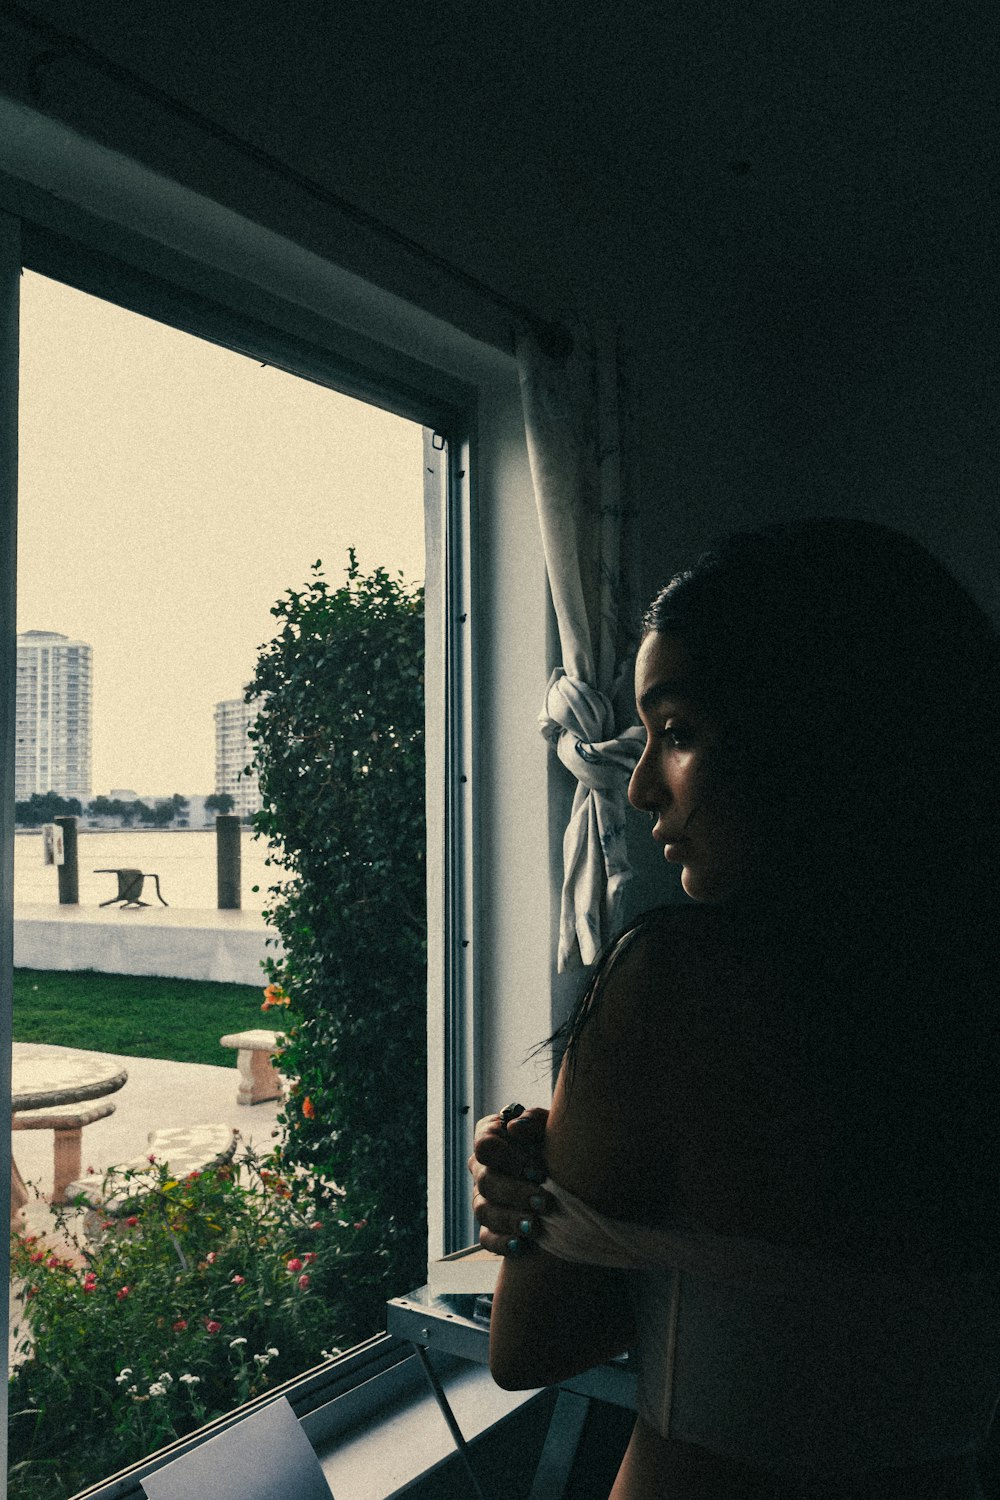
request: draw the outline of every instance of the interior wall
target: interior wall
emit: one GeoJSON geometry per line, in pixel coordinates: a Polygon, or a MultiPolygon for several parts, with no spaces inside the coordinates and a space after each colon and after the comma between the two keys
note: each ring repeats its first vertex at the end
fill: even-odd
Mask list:
{"type": "MultiPolygon", "coordinates": [[[[417,0],[405,7],[336,6],[314,0],[277,8],[255,0],[233,10],[177,0],[167,7],[127,0],[26,0],[0,17],[0,88],[487,340],[505,345],[520,309],[547,318],[608,316],[625,328],[639,397],[644,587],[648,595],[719,530],[792,515],[835,513],[878,518],[922,536],[1000,618],[1000,539],[996,519],[996,380],[995,9],[989,0],[918,0],[905,7],[871,7],[866,0],[767,0],[742,10],[687,0],[658,7],[632,0],[514,4],[473,22],[457,0],[417,0]],[[468,283],[468,277],[494,288],[500,303],[468,283]]],[[[656,898],[665,889],[642,826],[632,830],[641,869],[632,904],[656,898]]]]}

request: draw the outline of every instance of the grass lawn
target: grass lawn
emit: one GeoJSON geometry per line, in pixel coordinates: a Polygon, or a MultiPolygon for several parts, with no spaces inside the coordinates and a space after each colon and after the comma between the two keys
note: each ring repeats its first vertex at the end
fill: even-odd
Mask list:
{"type": "Polygon", "coordinates": [[[13,1040],[60,1045],[110,1053],[223,1066],[232,1063],[234,1054],[219,1048],[219,1038],[226,1033],[270,1024],[261,1013],[263,987],[194,980],[107,974],[94,971],[49,971],[14,969],[13,1040]]]}

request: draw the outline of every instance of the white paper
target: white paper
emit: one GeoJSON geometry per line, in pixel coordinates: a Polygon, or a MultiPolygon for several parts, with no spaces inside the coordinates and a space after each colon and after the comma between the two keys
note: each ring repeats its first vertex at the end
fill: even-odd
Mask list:
{"type": "Polygon", "coordinates": [[[46,824],[42,826],[43,840],[43,861],[45,865],[54,865],[61,866],[65,863],[64,840],[64,831],[61,825],[55,824],[46,824]]]}
{"type": "Polygon", "coordinates": [[[287,1400],[282,1397],[141,1480],[147,1500],[291,1500],[331,1500],[331,1493],[314,1450],[287,1400]]]}

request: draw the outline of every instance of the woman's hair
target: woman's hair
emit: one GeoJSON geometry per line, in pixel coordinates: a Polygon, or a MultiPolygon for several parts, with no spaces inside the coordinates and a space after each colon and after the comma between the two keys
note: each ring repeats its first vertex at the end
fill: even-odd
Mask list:
{"type": "Polygon", "coordinates": [[[679,633],[692,659],[700,695],[720,720],[723,735],[718,768],[740,793],[765,861],[756,898],[789,905],[837,902],[852,910],[932,891],[936,903],[947,890],[995,894],[994,853],[999,809],[996,768],[1000,733],[1000,641],[989,619],[941,563],[912,538],[872,522],[822,519],[774,525],[733,535],[717,543],[657,594],[644,619],[647,631],[679,633]]]}
{"type": "MultiPolygon", "coordinates": [[[[960,954],[991,977],[1000,918],[998,758],[1000,754],[1000,641],[989,619],[941,563],[912,538],[872,522],[820,519],[765,526],[721,539],[656,595],[645,617],[645,630],[679,634],[691,658],[696,696],[721,724],[715,769],[736,796],[760,858],[757,877],[729,903],[727,915],[750,940],[772,944],[792,975],[809,976],[816,989],[868,991],[876,974],[894,990],[937,948],[960,954]]],[[[611,943],[590,972],[580,1004],[552,1041],[573,1047],[596,1002],[616,945],[611,943]]]]}

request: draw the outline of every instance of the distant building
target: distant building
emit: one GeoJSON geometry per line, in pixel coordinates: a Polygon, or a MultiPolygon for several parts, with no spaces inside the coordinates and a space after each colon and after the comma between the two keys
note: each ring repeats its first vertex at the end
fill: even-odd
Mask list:
{"type": "Polygon", "coordinates": [[[92,721],[92,646],[56,632],[31,630],[17,635],[17,660],[15,762],[15,801],[28,800],[33,794],[51,791],[65,797],[89,798],[91,790],[92,721]]]}
{"type": "Polygon", "coordinates": [[[214,709],[216,744],[216,765],[215,794],[229,793],[234,799],[234,812],[243,817],[259,811],[262,805],[256,772],[245,773],[245,768],[251,765],[255,747],[249,739],[247,731],[255,722],[259,709],[256,701],[249,704],[240,699],[217,702],[214,709]]]}

